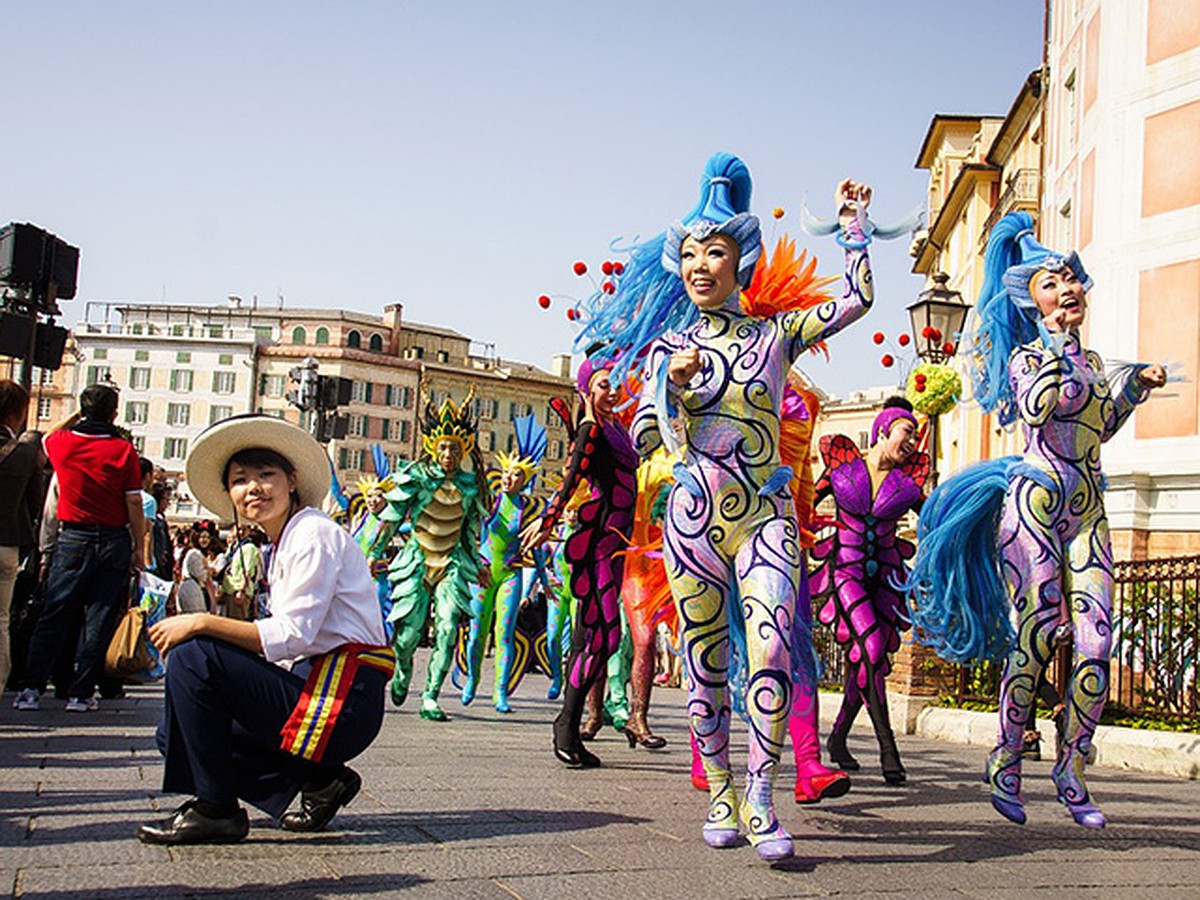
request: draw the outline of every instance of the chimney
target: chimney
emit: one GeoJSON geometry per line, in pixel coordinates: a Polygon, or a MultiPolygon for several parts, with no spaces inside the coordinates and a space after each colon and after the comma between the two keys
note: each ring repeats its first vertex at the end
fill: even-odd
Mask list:
{"type": "Polygon", "coordinates": [[[242,305],[242,298],[237,295],[228,295],[227,299],[229,308],[232,309],[240,309],[242,305]]]}
{"type": "Polygon", "coordinates": [[[571,355],[567,353],[553,355],[552,359],[551,368],[552,374],[556,377],[567,379],[571,379],[571,355]]]}
{"type": "Polygon", "coordinates": [[[403,308],[403,303],[394,303],[383,307],[383,325],[389,329],[388,348],[389,355],[399,356],[400,338],[403,308]]]}

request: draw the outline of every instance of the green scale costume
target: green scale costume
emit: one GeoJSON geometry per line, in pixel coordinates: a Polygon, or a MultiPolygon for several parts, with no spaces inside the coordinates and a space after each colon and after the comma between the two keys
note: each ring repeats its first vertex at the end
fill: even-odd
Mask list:
{"type": "Polygon", "coordinates": [[[447,717],[436,701],[452,663],[460,618],[470,618],[471,586],[479,577],[478,537],[488,498],[475,473],[455,466],[449,471],[433,460],[440,445],[449,440],[458,444],[460,458],[474,451],[474,426],[469,394],[460,409],[447,398],[436,415],[427,403],[423,443],[428,457],[408,464],[394,475],[395,487],[384,495],[389,503],[381,518],[392,523],[411,522],[412,534],[388,567],[393,607],[388,617],[395,627],[393,643],[397,659],[391,690],[393,704],[402,705],[408,695],[413,669],[413,655],[432,612],[434,625],[434,650],[429,663],[420,715],[432,721],[445,721],[447,717]]]}

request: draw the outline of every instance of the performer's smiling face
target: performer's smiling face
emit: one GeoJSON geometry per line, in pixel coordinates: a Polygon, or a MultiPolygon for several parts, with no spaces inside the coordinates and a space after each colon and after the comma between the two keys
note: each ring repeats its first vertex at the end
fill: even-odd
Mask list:
{"type": "Polygon", "coordinates": [[[525,473],[520,469],[513,466],[502,471],[500,478],[500,488],[502,493],[511,495],[517,493],[524,487],[525,481],[525,473]]]}
{"type": "Polygon", "coordinates": [[[592,375],[589,384],[589,397],[595,412],[601,419],[608,419],[614,417],[616,404],[619,397],[619,392],[611,383],[608,370],[599,370],[592,375]]]}
{"type": "Polygon", "coordinates": [[[1058,312],[1060,323],[1066,327],[1079,327],[1085,319],[1087,308],[1086,295],[1082,284],[1072,270],[1064,265],[1059,271],[1052,271],[1043,269],[1036,272],[1030,282],[1030,292],[1042,317],[1046,318],[1058,312]]]}
{"type": "Polygon", "coordinates": [[[239,518],[257,524],[270,534],[277,533],[272,528],[273,523],[281,530],[291,508],[290,497],[296,486],[296,474],[285,472],[282,467],[268,463],[246,465],[233,461],[229,466],[226,485],[239,518]]]}
{"type": "Polygon", "coordinates": [[[702,241],[698,241],[691,237],[685,238],[680,250],[681,276],[688,296],[696,306],[702,309],[714,309],[719,307],[737,290],[737,267],[740,254],[736,243],[730,236],[717,233],[702,241]]]}
{"type": "Polygon", "coordinates": [[[380,514],[386,506],[386,500],[382,492],[378,490],[372,490],[367,493],[365,503],[369,512],[376,515],[380,514]]]}
{"type": "Polygon", "coordinates": [[[437,444],[436,451],[437,462],[445,473],[452,473],[460,467],[462,459],[462,448],[459,442],[455,440],[442,440],[437,444]]]}
{"type": "Polygon", "coordinates": [[[886,436],[883,440],[883,455],[889,458],[893,465],[903,465],[911,456],[916,448],[916,427],[909,419],[897,419],[891,426],[886,436]]]}

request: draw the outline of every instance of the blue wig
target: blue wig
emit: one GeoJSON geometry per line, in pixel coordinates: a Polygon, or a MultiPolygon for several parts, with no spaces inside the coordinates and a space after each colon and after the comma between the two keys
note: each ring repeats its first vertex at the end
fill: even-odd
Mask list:
{"type": "Polygon", "coordinates": [[[1066,256],[1054,253],[1041,245],[1033,236],[1033,220],[1027,212],[1007,214],[997,222],[989,236],[984,263],[984,280],[976,306],[979,322],[975,331],[967,336],[967,346],[971,348],[969,367],[976,401],[985,412],[995,412],[1001,426],[1007,426],[1016,420],[1017,406],[1008,371],[1009,358],[1016,348],[1041,338],[1048,347],[1057,343],[1046,329],[1028,288],[1030,279],[1040,269],[1057,270],[1070,267],[1087,291],[1093,284],[1074,252],[1066,256]]]}
{"type": "Polygon", "coordinates": [[[761,251],[761,237],[756,217],[748,215],[752,186],[749,170],[737,156],[719,151],[709,159],[702,176],[699,202],[682,220],[650,239],[625,247],[614,243],[613,250],[630,254],[622,273],[612,277],[613,294],[598,290],[583,302],[581,311],[584,324],[574,343],[575,350],[580,353],[599,343],[605,346],[593,356],[616,362],[611,378],[618,383],[630,374],[640,375],[649,346],[667,331],[684,331],[698,320],[698,311],[687,297],[678,269],[679,247],[686,236],[726,233],[739,243],[740,253],[738,269],[739,283],[748,285],[761,251]]]}
{"type": "Polygon", "coordinates": [[[970,466],[937,487],[925,502],[918,523],[918,550],[907,583],[895,586],[905,592],[917,640],[931,647],[939,656],[951,662],[969,664],[1005,656],[1014,638],[1009,616],[1010,605],[996,541],[1002,506],[1012,466],[1021,464],[1018,456],[990,460],[970,466]]]}

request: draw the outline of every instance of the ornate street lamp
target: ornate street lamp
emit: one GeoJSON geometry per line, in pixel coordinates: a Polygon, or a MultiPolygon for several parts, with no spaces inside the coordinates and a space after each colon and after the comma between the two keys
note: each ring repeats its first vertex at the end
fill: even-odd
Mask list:
{"type": "MultiPolygon", "coordinates": [[[[922,291],[915,302],[908,307],[915,350],[922,362],[940,366],[955,354],[969,308],[959,292],[948,289],[949,276],[942,271],[931,276],[933,284],[922,291]]],[[[928,480],[931,487],[936,487],[938,480],[937,462],[938,450],[938,416],[953,407],[958,394],[955,386],[953,398],[947,397],[945,405],[937,406],[941,399],[929,394],[929,404],[916,403],[917,408],[928,415],[930,468],[928,480]]],[[[926,378],[952,378],[957,386],[957,376],[943,369],[930,375],[918,368],[912,377],[917,379],[916,391],[926,392],[926,378]]]]}
{"type": "Polygon", "coordinates": [[[969,309],[959,292],[946,288],[950,277],[942,271],[932,275],[933,284],[922,291],[915,302],[908,307],[916,353],[924,362],[941,363],[953,355],[969,309]]]}

